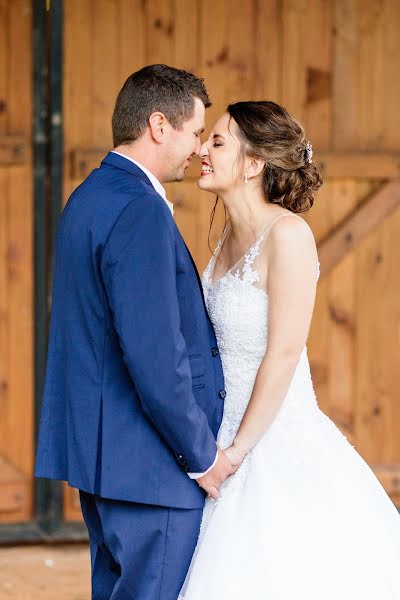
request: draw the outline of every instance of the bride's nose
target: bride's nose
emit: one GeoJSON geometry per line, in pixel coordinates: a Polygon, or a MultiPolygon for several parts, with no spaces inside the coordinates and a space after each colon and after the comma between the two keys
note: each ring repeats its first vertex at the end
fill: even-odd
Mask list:
{"type": "Polygon", "coordinates": [[[204,142],[201,147],[200,150],[200,154],[199,154],[201,158],[204,158],[208,156],[209,155],[208,148],[208,143],[206,142],[204,142]]]}

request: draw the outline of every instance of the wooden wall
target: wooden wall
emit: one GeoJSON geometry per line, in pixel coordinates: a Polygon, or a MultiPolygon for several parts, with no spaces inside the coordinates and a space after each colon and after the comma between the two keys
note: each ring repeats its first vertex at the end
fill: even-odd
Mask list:
{"type": "Polygon", "coordinates": [[[0,0],[0,522],[28,521],[32,515],[33,414],[33,215],[31,139],[32,103],[31,24],[31,5],[29,0],[0,0]]]}
{"type": "MultiPolygon", "coordinates": [[[[111,147],[111,116],[116,95],[128,75],[148,63],[164,62],[204,76],[214,105],[207,113],[208,127],[223,112],[228,102],[244,99],[270,99],[281,103],[303,121],[317,158],[324,163],[326,181],[308,218],[320,246],[323,270],[309,343],[309,353],[319,402],[378,473],[394,500],[400,503],[400,378],[397,364],[400,347],[400,314],[399,299],[400,220],[398,178],[400,174],[400,121],[397,101],[400,96],[400,3],[396,0],[163,0],[64,0],[64,75],[63,79],[64,199],[111,147]],[[377,227],[365,212],[356,227],[347,221],[375,192],[382,194],[371,198],[372,213],[379,216],[377,227]],[[393,178],[393,187],[384,187],[393,178]]],[[[31,119],[31,17],[29,0],[0,0],[0,458],[30,486],[32,431],[32,174],[29,147],[23,165],[3,161],[4,135],[17,135],[29,140],[31,119]]],[[[215,198],[199,191],[195,181],[201,165],[197,165],[184,183],[169,185],[168,194],[177,207],[176,217],[201,271],[209,259],[207,244],[209,217],[215,198]]],[[[66,493],[65,516],[71,521],[80,515],[75,495],[66,493]]],[[[29,496],[27,501],[12,515],[22,519],[30,515],[29,496]]],[[[224,217],[220,211],[215,224],[212,246],[221,231],[224,217]]],[[[0,508],[0,520],[10,514],[0,508]]]]}
{"type": "MultiPolygon", "coordinates": [[[[400,61],[400,3],[395,0],[156,0],[71,0],[65,4],[65,119],[66,195],[82,179],[111,144],[110,118],[118,89],[130,73],[148,63],[163,62],[195,72],[205,78],[214,106],[206,113],[209,127],[230,102],[245,99],[272,99],[282,104],[303,122],[317,155],[324,157],[326,182],[308,218],[318,242],[324,241],[363,204],[368,195],[380,189],[387,177],[399,176],[400,126],[398,106],[400,79],[397,72],[400,61]],[[382,152],[393,153],[382,158],[382,152]]],[[[317,394],[321,405],[375,469],[394,499],[400,501],[397,477],[400,472],[400,423],[398,358],[400,347],[400,280],[397,263],[400,258],[400,210],[393,211],[368,233],[367,217],[361,217],[361,240],[351,248],[350,242],[333,268],[326,269],[320,282],[316,309],[309,342],[309,351],[317,394]]],[[[197,166],[184,183],[169,185],[168,194],[177,206],[176,217],[201,271],[209,259],[207,240],[209,217],[214,199],[196,188],[197,166]]],[[[212,242],[220,234],[224,217],[220,211],[212,242]]],[[[372,213],[378,208],[379,197],[372,206],[372,213]]],[[[400,196],[396,187],[395,208],[400,196]]]]}

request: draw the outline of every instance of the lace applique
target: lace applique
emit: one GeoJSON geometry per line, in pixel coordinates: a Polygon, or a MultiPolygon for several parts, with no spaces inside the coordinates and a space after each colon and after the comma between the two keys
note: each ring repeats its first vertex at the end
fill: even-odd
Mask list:
{"type": "Polygon", "coordinates": [[[264,239],[264,235],[262,235],[243,258],[244,264],[236,270],[233,274],[233,276],[242,280],[250,284],[256,283],[260,280],[260,276],[257,270],[253,269],[253,265],[256,258],[260,253],[260,248],[262,243],[264,239]]]}

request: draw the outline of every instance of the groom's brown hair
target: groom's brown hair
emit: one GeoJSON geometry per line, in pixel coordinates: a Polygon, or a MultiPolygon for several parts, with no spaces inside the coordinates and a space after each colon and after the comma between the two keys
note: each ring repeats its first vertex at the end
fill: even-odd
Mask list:
{"type": "Polygon", "coordinates": [[[164,114],[174,129],[180,129],[185,121],[192,117],[194,112],[194,97],[199,98],[207,108],[211,105],[203,79],[197,77],[189,72],[162,64],[153,64],[145,67],[129,76],[118,95],[112,119],[112,126],[114,147],[134,141],[142,135],[148,125],[151,114],[158,111],[164,114]]]}

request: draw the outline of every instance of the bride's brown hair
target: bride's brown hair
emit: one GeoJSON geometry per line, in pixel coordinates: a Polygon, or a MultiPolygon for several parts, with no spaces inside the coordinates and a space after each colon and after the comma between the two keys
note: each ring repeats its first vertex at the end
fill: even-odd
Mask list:
{"type": "Polygon", "coordinates": [[[286,109],[271,101],[249,101],[231,104],[227,107],[227,111],[237,124],[239,130],[239,134],[243,141],[245,154],[259,158],[266,161],[262,176],[262,183],[265,196],[267,201],[278,204],[295,213],[307,212],[313,205],[315,192],[319,189],[323,182],[318,170],[311,160],[303,127],[286,109]]]}

